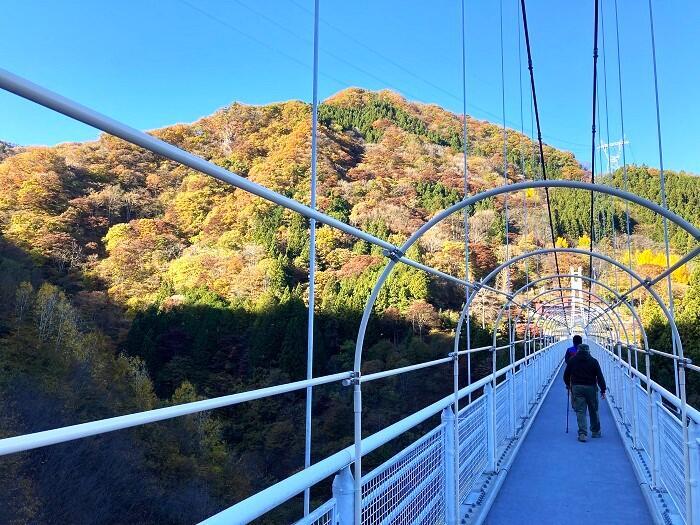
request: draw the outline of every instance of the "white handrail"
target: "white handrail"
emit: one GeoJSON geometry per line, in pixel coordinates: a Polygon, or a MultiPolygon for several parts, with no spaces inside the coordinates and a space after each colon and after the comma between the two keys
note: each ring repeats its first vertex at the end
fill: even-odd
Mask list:
{"type": "Polygon", "coordinates": [[[0,456],[8,454],[32,449],[137,426],[241,403],[291,392],[304,389],[309,386],[315,386],[343,380],[351,377],[353,372],[344,372],[301,381],[224,396],[110,418],[49,430],[7,438],[0,440],[0,456]]]}
{"type": "MultiPolygon", "coordinates": [[[[682,410],[682,402],[679,398],[662,386],[654,381],[650,379],[650,385],[653,390],[657,391],[662,397],[664,399],[679,410],[682,410]]],[[[641,372],[629,364],[612,352],[601,345],[602,348],[619,363],[630,371],[643,382],[646,383],[646,375],[641,372]]],[[[690,405],[686,404],[687,415],[695,422],[700,424],[700,411],[694,408],[690,405]]]]}
{"type": "MultiPolygon", "coordinates": [[[[355,461],[355,446],[351,445],[321,461],[263,490],[201,522],[205,525],[221,525],[233,523],[247,523],[263,515],[313,485],[334,474],[355,461]]],[[[454,402],[454,395],[451,394],[409,416],[362,440],[362,456],[371,452],[433,416],[439,413],[454,402]]],[[[460,399],[482,388],[493,380],[493,373],[459,390],[460,399]]],[[[499,370],[495,377],[500,377],[525,360],[523,359],[499,370]]],[[[559,343],[554,343],[526,357],[530,359],[551,350],[559,343]]]]}

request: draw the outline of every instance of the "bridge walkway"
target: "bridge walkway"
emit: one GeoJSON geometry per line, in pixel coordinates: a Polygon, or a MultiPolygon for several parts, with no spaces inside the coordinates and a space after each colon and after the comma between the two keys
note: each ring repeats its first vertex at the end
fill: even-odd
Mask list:
{"type": "Polygon", "coordinates": [[[598,523],[644,525],[653,523],[651,516],[607,402],[600,400],[601,427],[603,435],[602,439],[590,439],[585,443],[578,442],[576,418],[572,409],[569,413],[569,434],[565,433],[566,423],[566,390],[564,386],[562,367],[518,453],[486,519],[486,524],[495,525],[529,523],[544,525],[569,525],[598,523]]]}

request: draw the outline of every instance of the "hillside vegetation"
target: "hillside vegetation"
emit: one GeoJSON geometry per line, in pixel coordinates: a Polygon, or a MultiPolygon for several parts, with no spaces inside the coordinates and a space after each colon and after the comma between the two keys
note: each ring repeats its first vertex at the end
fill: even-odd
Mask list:
{"type": "MultiPolygon", "coordinates": [[[[302,379],[305,375],[309,248],[307,219],[108,135],[93,142],[63,144],[53,147],[18,147],[0,141],[0,433],[3,437],[302,379]]],[[[303,465],[303,396],[294,394],[1,458],[1,485],[0,523],[193,523],[294,472],[303,465]]],[[[326,213],[399,245],[434,214],[463,198],[462,118],[436,106],[410,103],[395,93],[348,89],[326,100],[319,108],[318,207],[326,213]]],[[[310,105],[292,101],[264,106],[234,104],[190,124],[180,124],[153,131],[153,135],[285,195],[309,203],[310,182],[310,105]]],[[[364,344],[366,373],[447,355],[464,291],[411,268],[398,266],[380,293],[364,344]]],[[[317,250],[315,375],[350,370],[361,310],[386,260],[379,248],[319,224],[317,250]]],[[[480,279],[505,259],[506,204],[508,209],[510,256],[551,244],[543,191],[530,190],[483,201],[469,209],[471,278],[480,279]]],[[[508,173],[503,173],[503,131],[499,126],[469,118],[468,123],[468,182],[470,195],[508,182],[537,179],[540,172],[535,145],[529,138],[508,129],[508,173]]],[[[367,385],[365,431],[370,433],[448,393],[451,387],[451,370],[440,368],[367,385]]],[[[314,460],[351,443],[352,411],[350,391],[334,384],[316,389],[314,400],[314,460]]],[[[408,253],[412,258],[457,276],[464,277],[463,215],[455,215],[434,228],[408,253]]],[[[564,189],[551,191],[557,245],[588,247],[590,194],[564,189]]],[[[646,277],[663,271],[662,221],[639,206],[631,206],[632,265],[646,277]]],[[[699,357],[700,274],[690,267],[673,273],[678,320],[689,355],[699,357]]],[[[626,261],[624,203],[596,196],[595,227],[598,250],[626,261]]],[[[700,180],[685,173],[668,173],[669,208],[697,225],[700,206],[700,180]]],[[[474,305],[471,323],[472,344],[486,344],[500,301],[488,293],[474,305]]],[[[572,154],[546,146],[545,157],[549,177],[586,180],[589,176],[572,154]]],[[[670,349],[669,328],[642,290],[635,295],[656,348],[670,349]]],[[[658,171],[635,165],[628,170],[630,191],[659,202],[658,171]]],[[[513,266],[508,280],[515,289],[530,279],[554,273],[554,258],[546,257],[513,266]]],[[[681,229],[670,227],[674,260],[696,244],[681,229]]],[[[292,503],[265,518],[271,523],[290,522],[300,515],[299,503],[292,503]]],[[[595,267],[604,280],[625,289],[628,277],[595,267]]],[[[587,265],[586,257],[561,256],[561,269],[587,265]]],[[[700,402],[700,381],[690,376],[690,400],[700,402]]],[[[392,452],[388,446],[367,459],[371,467],[392,452]]],[[[621,171],[600,180],[622,188],[621,171]]],[[[670,371],[659,363],[659,381],[668,383],[670,371]]],[[[474,360],[475,377],[487,372],[486,365],[474,360]]],[[[326,499],[326,484],[313,497],[326,499]]],[[[502,275],[495,285],[507,286],[502,275]]]]}

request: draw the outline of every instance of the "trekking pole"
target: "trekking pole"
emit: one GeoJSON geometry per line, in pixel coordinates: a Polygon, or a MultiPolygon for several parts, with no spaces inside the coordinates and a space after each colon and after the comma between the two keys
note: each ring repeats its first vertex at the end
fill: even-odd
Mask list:
{"type": "Polygon", "coordinates": [[[566,433],[570,432],[569,431],[569,411],[570,401],[569,403],[570,397],[570,390],[568,386],[567,387],[567,402],[566,421],[566,433]]]}

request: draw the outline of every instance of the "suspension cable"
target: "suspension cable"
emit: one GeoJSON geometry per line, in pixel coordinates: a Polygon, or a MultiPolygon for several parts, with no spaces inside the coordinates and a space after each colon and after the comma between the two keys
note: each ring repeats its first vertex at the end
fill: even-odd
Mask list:
{"type": "MultiPolygon", "coordinates": [[[[317,152],[318,111],[318,54],[319,32],[319,0],[314,1],[313,51],[312,108],[311,137],[311,188],[310,207],[316,210],[317,152]]],[[[310,218],[309,259],[309,288],[307,334],[307,379],[312,379],[313,372],[315,295],[316,245],[316,219],[310,218]]],[[[305,415],[305,445],[304,464],[307,469],[311,464],[312,401],[313,388],[309,386],[306,390],[305,415]]],[[[304,492],[304,517],[310,513],[310,488],[307,487],[304,492]]]]}
{"type": "MultiPolygon", "coordinates": [[[[523,97],[522,74],[522,66],[521,25],[518,23],[518,68],[519,90],[520,129],[519,146],[520,169],[523,181],[527,180],[525,169],[525,153],[523,148],[525,135],[524,126],[523,97]]],[[[527,192],[523,192],[522,200],[523,216],[523,230],[521,235],[525,235],[525,243],[528,239],[528,230],[529,226],[528,219],[528,213],[527,192]]],[[[526,285],[530,283],[529,266],[528,258],[524,261],[526,285]]],[[[529,336],[529,327],[527,332],[523,334],[523,339],[528,340],[529,336]]],[[[525,343],[524,355],[527,355],[529,342],[525,343]]],[[[521,7],[518,3],[518,11],[521,7]]]]}
{"type": "MultiPolygon", "coordinates": [[[[466,198],[469,192],[468,181],[468,140],[466,71],[466,43],[465,0],[461,0],[461,25],[462,69],[462,107],[463,129],[463,186],[464,198],[466,198]]],[[[465,207],[463,215],[464,229],[464,244],[465,280],[469,281],[470,276],[469,267],[469,210],[465,207]]],[[[469,307],[469,290],[465,288],[466,328],[466,341],[467,349],[471,349],[471,337],[469,307]]],[[[471,385],[471,353],[467,353],[467,385],[471,385]]],[[[471,403],[471,392],[468,399],[471,403]]]]}
{"type": "MultiPolygon", "coordinates": [[[[502,117],[503,151],[503,173],[504,185],[508,185],[508,160],[507,156],[508,150],[507,146],[508,134],[506,123],[505,96],[505,79],[504,56],[503,27],[503,0],[499,0],[500,44],[501,87],[502,117]]],[[[506,193],[504,199],[505,260],[510,260],[509,227],[509,219],[508,196],[506,193]]],[[[508,304],[508,327],[509,345],[512,341],[512,316],[510,302],[508,304]]],[[[505,287],[507,293],[510,293],[510,267],[506,267],[506,280],[505,287]]]]}
{"type": "MultiPolygon", "coordinates": [[[[657,65],[655,45],[655,35],[653,19],[653,13],[651,0],[648,1],[652,53],[656,113],[660,176],[661,204],[663,208],[668,209],[665,181],[665,175],[663,161],[663,154],[661,128],[657,65]]],[[[664,244],[667,270],[670,266],[670,246],[667,220],[664,216],[663,221],[664,244]]],[[[671,322],[675,322],[674,307],[674,299],[673,295],[671,273],[667,277],[667,289],[669,300],[669,310],[671,314],[671,322]]],[[[676,389],[676,393],[678,396],[679,380],[678,361],[674,358],[674,370],[676,389]]],[[[674,337],[672,338],[672,346],[673,354],[677,356],[678,350],[674,337]]]]}
{"type": "MultiPolygon", "coordinates": [[[[543,180],[547,180],[540,120],[536,94],[532,57],[527,18],[525,0],[520,0],[523,25],[523,29],[525,37],[531,88],[537,131],[539,155],[542,176],[543,180]]],[[[549,189],[545,188],[546,201],[548,213],[549,226],[553,247],[557,248],[550,200],[549,189]]],[[[564,300],[563,293],[560,293],[561,303],[565,313],[564,318],[569,332],[571,328],[567,321],[568,319],[564,305],[564,300]]],[[[555,263],[557,275],[561,274],[557,253],[555,252],[555,263]]],[[[562,288],[561,278],[559,278],[559,287],[562,288]]]]}
{"type": "MultiPolygon", "coordinates": [[[[607,51],[606,47],[605,30],[604,5],[601,0],[601,8],[600,12],[601,20],[601,35],[603,68],[603,80],[606,126],[606,142],[610,144],[610,130],[609,107],[607,76],[607,61],[606,57],[607,51]]],[[[617,237],[615,219],[615,199],[610,195],[610,205],[609,209],[613,258],[617,259],[617,237]]],[[[612,169],[609,152],[607,156],[608,175],[611,186],[613,177],[612,169]]],[[[619,274],[617,266],[613,268],[615,284],[615,288],[619,291],[619,274]]]]}
{"type": "MultiPolygon", "coordinates": [[[[687,407],[685,377],[685,369],[678,366],[678,359],[673,359],[676,390],[682,402],[681,409],[681,418],[683,429],[683,441],[687,444],[684,448],[685,516],[686,520],[691,523],[695,522],[693,514],[694,509],[691,499],[690,456],[689,445],[689,432],[687,422],[687,407]]],[[[661,128],[658,79],[652,4],[650,0],[648,0],[654,83],[657,130],[660,172],[660,185],[662,202],[661,204],[664,209],[668,209],[665,184],[665,177],[663,165],[663,154],[661,128]]],[[[674,304],[671,276],[670,272],[666,275],[669,300],[669,320],[675,327],[674,304]]],[[[664,216],[663,221],[664,240],[667,270],[670,268],[670,246],[668,232],[668,222],[664,216]]],[[[677,345],[674,337],[672,337],[672,345],[673,355],[681,359],[684,357],[682,347],[677,345]]]]}
{"type": "MultiPolygon", "coordinates": [[[[524,126],[523,97],[522,72],[522,48],[521,44],[522,34],[522,29],[520,24],[518,24],[518,63],[520,118],[520,133],[521,133],[519,144],[520,162],[520,167],[523,180],[527,179],[525,168],[525,154],[523,148],[524,139],[525,135],[524,126]]],[[[527,192],[523,192],[523,230],[527,239],[529,225],[528,222],[528,213],[527,192]]],[[[530,283],[529,268],[529,262],[527,258],[525,261],[525,270],[526,284],[530,283]]],[[[520,4],[518,4],[518,11],[521,9],[520,4]]]]}
{"type": "MultiPolygon", "coordinates": [[[[599,17],[598,0],[594,0],[594,28],[593,51],[593,83],[592,106],[592,126],[591,130],[592,134],[591,151],[591,184],[595,184],[595,155],[596,147],[595,143],[596,137],[596,113],[597,91],[597,69],[598,47],[598,21],[599,17]]],[[[590,241],[589,250],[591,254],[589,257],[589,277],[593,279],[593,244],[595,232],[594,227],[594,192],[591,190],[590,201],[590,241]]],[[[589,292],[593,284],[589,283],[589,292]]],[[[590,311],[590,294],[588,299],[590,311]]]]}
{"type": "MultiPolygon", "coordinates": [[[[618,79],[618,87],[620,114],[621,138],[622,143],[623,183],[623,188],[626,193],[629,185],[627,169],[625,141],[624,115],[623,94],[621,66],[621,59],[619,29],[619,21],[617,0],[614,0],[615,22],[616,47],[618,79]]],[[[625,199],[625,215],[626,243],[628,262],[629,267],[633,269],[633,264],[631,248],[631,229],[629,207],[629,202],[625,199]]],[[[636,343],[636,326],[634,323],[632,327],[633,333],[633,337],[636,343]]],[[[633,280],[631,275],[628,275],[629,287],[633,287],[633,280]]],[[[635,351],[635,368],[638,368],[637,354],[635,351]]]]}
{"type": "MultiPolygon", "coordinates": [[[[466,80],[466,33],[465,10],[465,0],[461,0],[461,36],[462,70],[462,88],[463,146],[463,185],[464,197],[466,200],[468,193],[468,138],[466,80]]],[[[453,364],[454,412],[454,425],[452,429],[454,442],[459,444],[459,355],[456,351],[453,364]]],[[[465,304],[467,361],[467,385],[471,385],[471,350],[470,328],[471,322],[469,308],[469,290],[465,289],[465,304]]],[[[469,269],[469,213],[466,206],[463,211],[464,231],[464,246],[465,280],[468,281],[470,276],[469,269]]],[[[454,451],[453,479],[459,480],[460,451],[457,445],[454,451]]],[[[459,508],[459,490],[455,490],[454,509],[459,508]]],[[[468,395],[468,403],[472,401],[471,391],[468,395]]],[[[457,516],[449,516],[450,521],[457,516]]],[[[456,334],[457,344],[460,335],[456,334]]]]}

